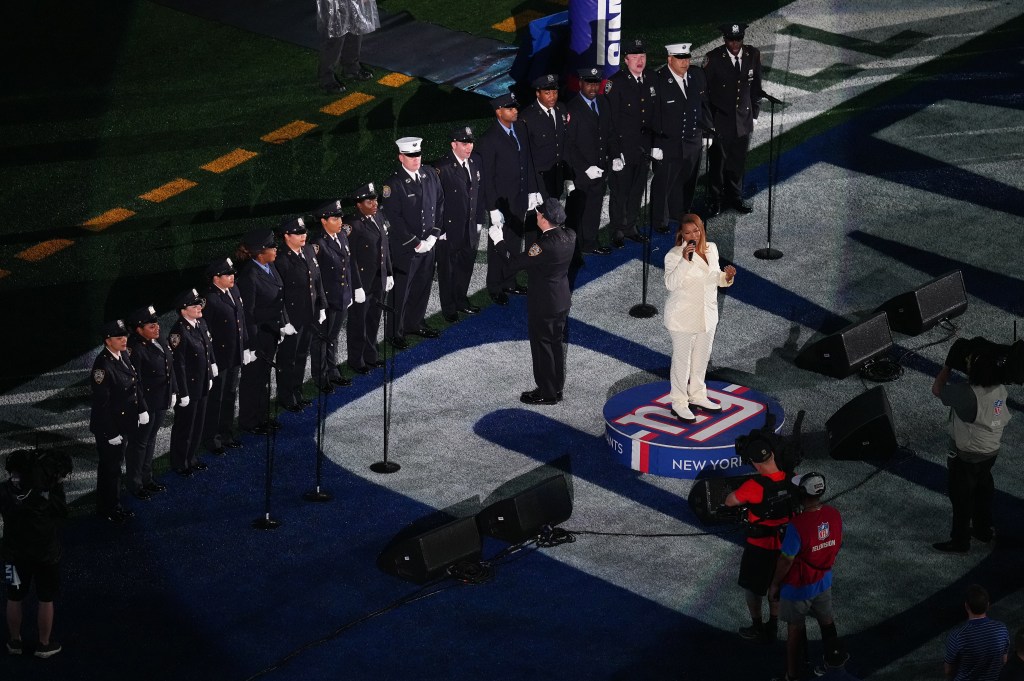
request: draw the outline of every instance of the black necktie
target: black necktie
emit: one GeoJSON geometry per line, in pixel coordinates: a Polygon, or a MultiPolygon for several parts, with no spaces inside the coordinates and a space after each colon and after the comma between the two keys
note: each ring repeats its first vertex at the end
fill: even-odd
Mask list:
{"type": "Polygon", "coordinates": [[[515,129],[510,127],[509,131],[509,135],[514,141],[516,143],[517,149],[521,149],[518,139],[514,131],[514,130],[515,129]]]}
{"type": "Polygon", "coordinates": [[[461,165],[465,171],[467,178],[467,186],[471,185],[472,181],[472,175],[467,162],[463,161],[461,165]]]}
{"type": "Polygon", "coordinates": [[[596,100],[589,100],[590,108],[591,108],[595,114],[599,115],[598,112],[597,103],[596,105],[596,100]]]}
{"type": "Polygon", "coordinates": [[[740,58],[738,54],[734,59],[735,68],[737,75],[741,75],[741,67],[740,58]]]}
{"type": "Polygon", "coordinates": [[[553,108],[548,110],[548,113],[554,127],[557,131],[557,120],[556,118],[554,109],[553,108]]]}

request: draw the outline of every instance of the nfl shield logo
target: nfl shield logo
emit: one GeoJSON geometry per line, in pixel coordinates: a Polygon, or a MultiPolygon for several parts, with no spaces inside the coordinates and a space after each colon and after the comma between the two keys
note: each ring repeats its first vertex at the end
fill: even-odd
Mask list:
{"type": "Polygon", "coordinates": [[[828,538],[830,533],[829,524],[828,522],[822,522],[817,527],[817,536],[819,541],[822,541],[828,538]]]}
{"type": "Polygon", "coordinates": [[[994,409],[994,415],[999,416],[1001,413],[1001,409],[1003,405],[1003,400],[996,400],[993,405],[994,409]]]}

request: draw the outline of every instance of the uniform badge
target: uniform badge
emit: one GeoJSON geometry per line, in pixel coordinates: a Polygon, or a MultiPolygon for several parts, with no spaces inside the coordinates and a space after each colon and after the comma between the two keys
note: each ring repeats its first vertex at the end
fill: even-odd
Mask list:
{"type": "Polygon", "coordinates": [[[528,251],[528,256],[539,256],[542,252],[542,248],[535,242],[528,251]]]}
{"type": "Polygon", "coordinates": [[[612,86],[613,84],[611,80],[607,80],[605,85],[604,94],[609,94],[612,90],[612,86]]]}
{"type": "Polygon", "coordinates": [[[342,229],[346,235],[347,236],[351,234],[352,232],[352,228],[351,226],[347,224],[343,224],[342,229]]]}
{"type": "Polygon", "coordinates": [[[99,369],[94,370],[92,375],[94,382],[98,385],[102,383],[105,378],[105,374],[106,374],[105,370],[99,369]]]}
{"type": "Polygon", "coordinates": [[[439,178],[441,174],[441,170],[439,167],[435,167],[434,169],[439,178]]]}
{"type": "Polygon", "coordinates": [[[656,92],[654,87],[653,84],[650,88],[650,96],[652,97],[656,97],[656,92]]]}
{"type": "Polygon", "coordinates": [[[817,536],[819,541],[822,541],[828,538],[830,534],[830,528],[828,522],[823,522],[817,525],[817,536]]]}
{"type": "Polygon", "coordinates": [[[319,253],[319,244],[312,244],[313,249],[315,254],[318,255],[319,253]]]}
{"type": "Polygon", "coordinates": [[[385,185],[382,187],[382,191],[381,193],[384,199],[385,198],[389,198],[391,194],[391,189],[389,185],[385,185]]]}
{"type": "Polygon", "coordinates": [[[181,342],[181,338],[180,334],[173,333],[168,336],[168,343],[172,349],[177,349],[181,342]]]}

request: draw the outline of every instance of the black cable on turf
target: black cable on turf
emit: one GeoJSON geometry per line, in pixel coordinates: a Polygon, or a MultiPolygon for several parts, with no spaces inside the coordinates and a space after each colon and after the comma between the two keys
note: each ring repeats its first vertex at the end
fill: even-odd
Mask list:
{"type": "Polygon", "coordinates": [[[932,346],[944,343],[957,335],[957,326],[947,319],[943,319],[937,324],[948,332],[945,336],[935,341],[907,350],[894,361],[888,358],[876,360],[865,365],[859,372],[863,379],[874,382],[891,382],[901,377],[904,372],[903,362],[910,356],[917,354],[922,350],[932,346]]]}

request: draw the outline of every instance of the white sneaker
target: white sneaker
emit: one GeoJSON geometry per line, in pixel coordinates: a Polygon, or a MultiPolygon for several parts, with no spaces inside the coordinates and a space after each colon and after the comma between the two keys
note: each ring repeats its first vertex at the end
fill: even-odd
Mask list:
{"type": "Polygon", "coordinates": [[[693,423],[697,419],[690,409],[685,407],[678,411],[673,408],[671,411],[672,415],[685,423],[693,423]]]}
{"type": "Polygon", "coordinates": [[[708,398],[694,400],[694,399],[689,400],[690,407],[695,406],[707,411],[712,412],[722,411],[721,404],[714,402],[708,398]]]}

